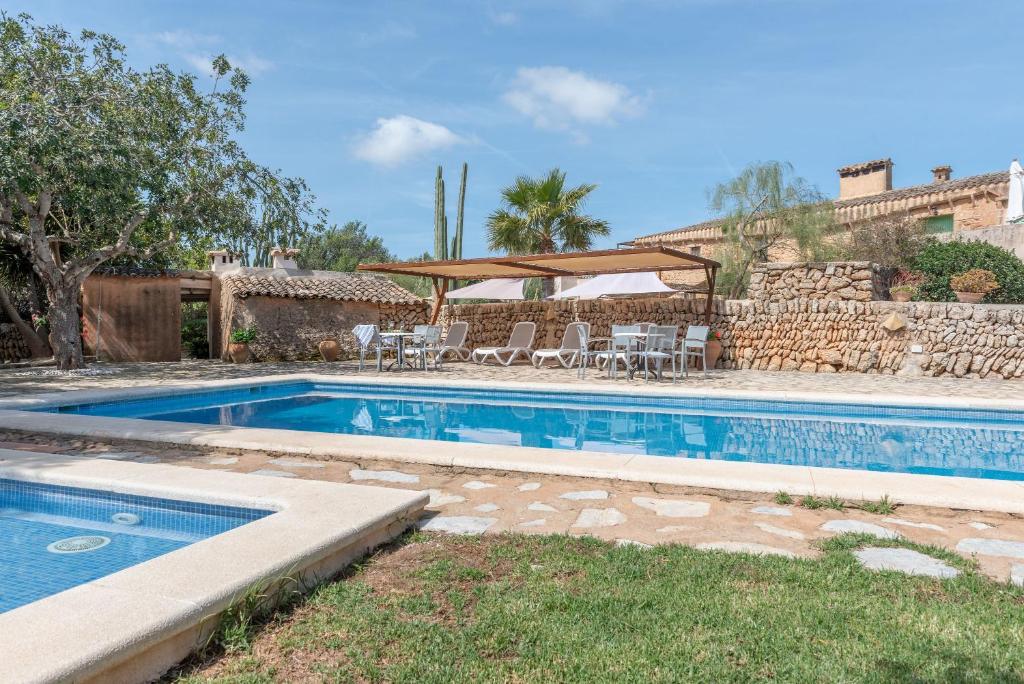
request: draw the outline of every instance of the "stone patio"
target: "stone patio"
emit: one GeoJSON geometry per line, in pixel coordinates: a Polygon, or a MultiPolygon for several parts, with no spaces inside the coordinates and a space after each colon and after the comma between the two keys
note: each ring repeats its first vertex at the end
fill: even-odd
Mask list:
{"type": "MultiPolygon", "coordinates": [[[[148,443],[110,442],[0,431],[0,448],[45,451],[94,458],[115,458],[248,473],[253,475],[349,482],[427,491],[432,496],[427,516],[420,522],[422,529],[453,533],[587,534],[624,544],[680,543],[706,548],[811,558],[817,553],[815,541],[851,531],[939,546],[976,559],[982,571],[995,579],[1024,582],[1024,516],[901,505],[893,514],[874,515],[855,508],[810,510],[796,505],[776,505],[771,496],[637,483],[490,471],[472,471],[418,464],[347,460],[323,461],[228,449],[181,448],[148,443]]],[[[319,373],[352,374],[355,364],[254,364],[238,366],[216,362],[185,362],[176,364],[97,365],[87,374],[58,375],[28,368],[0,370],[0,396],[63,390],[198,382],[203,380],[313,371],[319,373]]],[[[1024,384],[1016,381],[914,378],[874,375],[819,375],[716,370],[706,379],[694,373],[685,386],[718,389],[827,392],[1024,399],[1024,384]]],[[[602,373],[594,373],[580,382],[573,371],[518,366],[507,368],[454,363],[428,376],[453,381],[468,379],[606,383],[602,373]]],[[[939,576],[947,572],[938,561],[876,551],[865,556],[868,567],[903,570],[939,576]]],[[[424,373],[407,371],[407,377],[422,377],[424,373]]]]}
{"type": "MultiPolygon", "coordinates": [[[[355,362],[319,363],[257,363],[238,365],[216,361],[184,361],[176,363],[96,364],[85,371],[65,374],[50,368],[0,368],[0,397],[54,391],[200,382],[207,380],[252,377],[313,371],[319,374],[353,375],[359,373],[355,362]]],[[[690,388],[800,392],[827,392],[861,394],[877,397],[887,395],[961,396],[983,399],[1024,399],[1024,381],[1014,380],[938,377],[907,377],[862,373],[824,374],[715,369],[705,379],[701,372],[691,372],[689,378],[680,380],[679,386],[690,388]]],[[[440,371],[391,371],[390,376],[440,378],[450,383],[465,380],[487,380],[572,383],[597,385],[609,382],[603,372],[589,370],[586,379],[578,380],[576,371],[555,367],[536,369],[525,362],[507,367],[458,363],[446,363],[440,371]]],[[[629,382],[620,374],[614,385],[621,387],[628,383],[653,390],[670,385],[668,381],[645,383],[641,376],[629,382]]],[[[377,373],[371,369],[359,374],[371,381],[377,373]]]]}

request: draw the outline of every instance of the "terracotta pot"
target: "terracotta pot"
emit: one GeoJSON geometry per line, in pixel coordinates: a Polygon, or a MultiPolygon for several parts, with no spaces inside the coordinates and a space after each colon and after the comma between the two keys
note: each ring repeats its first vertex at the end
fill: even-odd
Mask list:
{"type": "Polygon", "coordinates": [[[980,303],[985,296],[985,293],[963,292],[956,291],[955,294],[959,302],[963,303],[976,304],[980,303]]]}
{"type": "Polygon", "coordinates": [[[339,358],[340,350],[340,345],[338,341],[334,339],[325,339],[318,344],[319,351],[322,357],[325,362],[335,362],[339,358]]]}
{"type": "Polygon", "coordinates": [[[897,302],[905,303],[911,301],[912,293],[904,291],[895,291],[890,293],[892,301],[897,302]]]}
{"type": "Polygon", "coordinates": [[[707,358],[708,369],[712,369],[716,367],[717,362],[722,352],[722,346],[720,342],[712,339],[713,340],[708,340],[706,350],[706,360],[707,358]]]}
{"type": "Polygon", "coordinates": [[[228,345],[228,353],[233,363],[239,364],[248,362],[251,357],[251,352],[248,343],[241,343],[233,342],[228,345]]]}

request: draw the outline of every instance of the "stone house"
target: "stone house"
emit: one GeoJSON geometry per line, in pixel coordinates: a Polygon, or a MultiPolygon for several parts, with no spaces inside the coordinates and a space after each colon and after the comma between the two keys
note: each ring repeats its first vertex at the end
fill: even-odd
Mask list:
{"type": "MultiPolygon", "coordinates": [[[[932,169],[933,179],[931,183],[893,189],[893,163],[891,159],[880,159],[838,168],[839,196],[832,201],[839,225],[849,227],[861,222],[893,215],[906,214],[923,220],[927,231],[945,240],[970,231],[980,231],[974,237],[1012,248],[1020,246],[1020,254],[1024,256],[1024,229],[1017,226],[992,229],[1002,223],[1006,211],[1009,182],[1009,171],[1000,171],[953,179],[950,166],[940,166],[932,169]]],[[[710,220],[700,223],[637,237],[630,244],[637,246],[664,245],[713,259],[717,258],[724,240],[721,220],[710,220]]],[[[796,256],[788,245],[780,245],[769,257],[778,261],[792,260],[796,256]]]]}
{"type": "Polygon", "coordinates": [[[351,329],[361,323],[377,324],[384,328],[410,328],[417,323],[426,323],[429,313],[429,304],[385,277],[370,274],[299,270],[290,268],[240,268],[215,279],[215,292],[211,299],[211,348],[218,350],[218,355],[226,359],[231,330],[255,325],[258,332],[256,341],[250,345],[257,359],[263,361],[286,360],[305,360],[318,358],[318,344],[325,338],[339,339],[344,353],[351,355],[356,349],[351,329]]]}

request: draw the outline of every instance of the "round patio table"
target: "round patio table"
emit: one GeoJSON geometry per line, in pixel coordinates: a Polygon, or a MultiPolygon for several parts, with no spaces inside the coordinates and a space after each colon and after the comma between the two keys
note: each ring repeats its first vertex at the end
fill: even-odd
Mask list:
{"type": "Polygon", "coordinates": [[[394,339],[397,356],[395,360],[387,366],[386,370],[390,370],[397,362],[399,371],[403,371],[403,366],[407,363],[404,356],[405,348],[405,340],[408,338],[413,338],[418,335],[412,332],[396,331],[387,331],[378,333],[382,341],[386,338],[390,338],[394,339]]]}
{"type": "MultiPolygon", "coordinates": [[[[661,333],[637,332],[625,332],[614,334],[612,338],[632,338],[637,346],[637,352],[642,351],[653,338],[663,337],[661,333]]],[[[639,364],[631,365],[629,354],[625,354],[624,358],[627,374],[627,379],[632,380],[639,369],[639,364]]],[[[609,377],[616,378],[615,372],[617,364],[613,358],[609,377]]]]}

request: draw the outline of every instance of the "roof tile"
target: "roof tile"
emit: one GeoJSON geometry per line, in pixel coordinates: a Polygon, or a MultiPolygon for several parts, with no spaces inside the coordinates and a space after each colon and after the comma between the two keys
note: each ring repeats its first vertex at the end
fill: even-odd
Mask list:
{"type": "Polygon", "coordinates": [[[327,299],[341,301],[357,301],[394,304],[416,304],[424,301],[387,278],[371,274],[324,272],[287,272],[280,269],[251,269],[243,268],[237,272],[229,273],[222,278],[223,289],[237,297],[262,296],[301,299],[327,299]]]}

